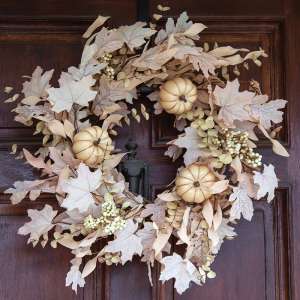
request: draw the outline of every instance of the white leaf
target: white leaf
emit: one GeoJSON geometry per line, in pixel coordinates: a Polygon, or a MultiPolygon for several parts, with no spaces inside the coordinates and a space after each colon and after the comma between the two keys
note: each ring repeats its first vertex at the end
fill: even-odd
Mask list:
{"type": "Polygon", "coordinates": [[[75,266],[72,266],[70,270],[67,274],[66,279],[66,286],[68,286],[72,285],[72,290],[74,290],[77,294],[77,287],[84,287],[85,283],[85,282],[84,278],[83,278],[78,266],[74,265],[75,266]]]}
{"type": "Polygon", "coordinates": [[[212,242],[212,252],[213,254],[217,254],[218,253],[223,242],[225,237],[230,238],[232,238],[236,236],[237,235],[234,231],[234,228],[228,225],[229,221],[228,219],[224,219],[224,217],[220,225],[217,229],[218,230],[213,230],[212,228],[208,230],[208,234],[209,238],[212,242]]]}
{"type": "Polygon", "coordinates": [[[202,141],[200,136],[198,135],[197,130],[191,127],[187,127],[186,129],[185,127],[185,133],[179,136],[176,140],[172,141],[172,145],[173,144],[181,148],[185,148],[187,149],[184,155],[184,159],[185,165],[188,165],[196,161],[200,157],[206,157],[209,153],[204,150],[200,149],[199,145],[202,141]]]}
{"type": "Polygon", "coordinates": [[[275,195],[275,190],[278,186],[278,179],[274,171],[274,166],[271,164],[268,165],[270,166],[264,165],[264,169],[262,173],[255,171],[254,172],[255,175],[253,177],[254,179],[254,183],[259,185],[259,188],[257,194],[257,198],[259,199],[267,195],[268,193],[267,200],[268,202],[272,201],[275,195]]]}
{"type": "Polygon", "coordinates": [[[282,121],[283,112],[278,110],[284,108],[287,102],[288,101],[279,99],[270,101],[266,103],[260,103],[259,100],[257,104],[255,100],[258,97],[266,97],[266,101],[268,98],[264,95],[259,95],[261,96],[256,96],[254,99],[254,103],[250,107],[251,111],[251,115],[267,130],[271,128],[272,124],[271,122],[275,123],[276,124],[282,122],[282,121]]]}
{"type": "Polygon", "coordinates": [[[77,173],[77,178],[71,178],[67,180],[62,184],[62,188],[64,192],[68,193],[68,195],[64,201],[63,200],[62,206],[68,210],[77,209],[81,212],[87,211],[91,205],[95,203],[93,196],[91,193],[95,191],[100,186],[102,174],[100,168],[94,172],[90,172],[89,167],[81,163],[78,168],[77,173]]]}
{"type": "Polygon", "coordinates": [[[253,207],[253,203],[251,199],[248,195],[247,189],[247,185],[244,183],[240,183],[238,187],[233,187],[233,192],[230,196],[228,201],[233,202],[232,205],[230,212],[230,218],[231,220],[240,219],[241,215],[246,219],[246,220],[251,221],[253,214],[254,209],[253,207]]]}
{"type": "Polygon", "coordinates": [[[143,28],[143,27],[148,24],[144,22],[136,22],[135,24],[128,26],[123,26],[119,27],[118,31],[120,35],[123,40],[131,50],[140,46],[144,44],[145,42],[145,38],[148,38],[153,35],[156,31],[149,28],[143,28]]]}
{"type": "Polygon", "coordinates": [[[138,225],[139,224],[135,223],[132,219],[129,219],[124,229],[120,231],[119,230],[116,236],[115,240],[108,242],[108,244],[105,248],[106,253],[107,252],[121,252],[121,260],[122,264],[124,264],[128,261],[132,260],[134,254],[138,254],[139,256],[142,254],[143,248],[141,241],[141,238],[136,235],[135,232],[137,231],[138,225]]]}
{"type": "Polygon", "coordinates": [[[197,277],[198,272],[195,266],[188,260],[183,258],[174,252],[172,256],[167,256],[162,259],[162,264],[164,264],[164,270],[162,271],[159,280],[165,281],[175,277],[175,282],[174,286],[179,294],[182,294],[189,286],[191,281],[200,284],[199,280],[197,277]]]}
{"type": "Polygon", "coordinates": [[[64,73],[62,73],[60,80],[59,78],[60,88],[50,88],[46,91],[49,93],[49,99],[53,104],[52,110],[58,113],[65,110],[70,111],[74,102],[82,106],[87,106],[89,101],[93,100],[98,92],[90,89],[96,81],[90,76],[83,77],[81,80],[77,81],[74,80],[64,73]]]}
{"type": "Polygon", "coordinates": [[[248,111],[247,111],[245,106],[251,103],[255,94],[247,91],[239,92],[239,82],[236,78],[233,82],[228,81],[225,88],[221,88],[217,85],[214,91],[215,104],[221,107],[218,116],[219,120],[224,122],[228,127],[235,127],[234,122],[236,120],[243,121],[250,120],[250,116],[248,111]]]}
{"type": "Polygon", "coordinates": [[[54,223],[53,225],[52,222],[58,211],[54,211],[52,207],[46,204],[42,210],[37,210],[29,209],[28,211],[28,215],[31,219],[31,221],[26,223],[18,230],[18,234],[23,235],[31,234],[28,241],[33,243],[34,244],[38,241],[41,236],[45,234],[49,231],[54,227],[54,223]]]}
{"type": "Polygon", "coordinates": [[[38,97],[39,98],[45,96],[46,96],[46,89],[50,87],[49,82],[52,77],[54,70],[46,71],[42,76],[43,70],[42,68],[38,66],[34,71],[32,75],[31,80],[23,83],[23,88],[22,92],[23,92],[26,98],[32,96],[38,97]]]}

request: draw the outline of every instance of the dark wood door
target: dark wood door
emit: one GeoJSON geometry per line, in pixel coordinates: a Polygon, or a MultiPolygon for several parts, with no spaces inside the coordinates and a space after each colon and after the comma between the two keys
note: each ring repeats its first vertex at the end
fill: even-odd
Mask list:
{"type": "MultiPolygon", "coordinates": [[[[275,300],[300,299],[300,205],[299,201],[300,189],[299,163],[300,147],[300,83],[300,0],[211,0],[207,1],[175,0],[162,4],[172,4],[171,14],[176,15],[186,9],[192,18],[209,26],[201,41],[214,42],[253,49],[264,48],[269,55],[261,68],[251,71],[251,76],[261,81],[264,92],[275,98],[283,97],[289,101],[281,139],[288,148],[291,155],[288,161],[273,155],[268,143],[262,143],[260,147],[266,158],[274,164],[281,180],[276,199],[271,206],[263,202],[257,202],[252,223],[244,221],[236,228],[240,235],[233,241],[226,241],[214,264],[218,276],[202,287],[193,287],[181,296],[174,292],[171,282],[163,286],[158,281],[158,270],[154,270],[154,287],[148,283],[146,267],[136,262],[120,267],[112,268],[99,266],[94,274],[89,277],[86,286],[75,295],[69,288],[64,287],[65,275],[69,267],[69,256],[64,249],[34,248],[26,245],[24,237],[16,235],[17,230],[26,220],[26,210],[54,200],[43,197],[34,202],[26,201],[17,206],[12,206],[6,195],[0,193],[0,300],[67,300],[71,299],[140,300],[202,299],[219,300],[275,300]]],[[[20,87],[19,77],[24,74],[30,74],[36,65],[60,70],[78,62],[82,45],[80,38],[85,28],[98,14],[111,15],[113,20],[112,24],[128,24],[138,19],[145,19],[152,15],[160,1],[126,0],[52,0],[36,1],[0,0],[0,86],[8,85],[20,87]]],[[[172,119],[151,116],[150,121],[123,130],[118,142],[121,148],[130,135],[139,143],[139,157],[149,163],[151,192],[152,197],[164,188],[174,176],[176,168],[162,155],[166,148],[166,142],[175,137],[175,132],[171,130],[172,119]]],[[[0,186],[3,191],[15,181],[34,177],[31,169],[9,154],[11,145],[15,143],[31,148],[39,141],[32,136],[31,130],[15,123],[9,105],[0,105],[0,186]]],[[[6,96],[1,93],[1,100],[6,96]]]]}

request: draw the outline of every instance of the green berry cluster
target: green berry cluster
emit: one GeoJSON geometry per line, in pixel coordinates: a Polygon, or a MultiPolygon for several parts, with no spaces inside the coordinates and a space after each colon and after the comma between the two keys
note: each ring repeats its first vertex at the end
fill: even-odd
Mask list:
{"type": "Polygon", "coordinates": [[[108,265],[117,264],[121,262],[121,259],[119,253],[105,253],[104,259],[107,266],[108,265]]]}
{"type": "Polygon", "coordinates": [[[232,157],[238,156],[241,160],[243,162],[250,167],[255,168],[261,166],[261,162],[262,156],[258,153],[254,152],[252,148],[249,145],[249,137],[247,132],[235,131],[227,129],[222,129],[221,134],[220,143],[221,141],[222,146],[228,153],[232,157]]]}
{"type": "Polygon", "coordinates": [[[88,230],[94,230],[100,227],[102,227],[105,233],[109,235],[114,234],[115,232],[124,228],[126,222],[120,215],[120,211],[116,206],[115,201],[114,203],[113,197],[110,193],[106,193],[104,197],[104,201],[102,205],[102,211],[101,215],[97,219],[90,215],[88,216],[84,219],[84,227],[88,230]]]}
{"type": "Polygon", "coordinates": [[[104,70],[104,72],[110,79],[114,79],[115,73],[115,71],[113,67],[109,65],[111,62],[113,57],[111,53],[105,53],[100,57],[100,61],[108,64],[107,66],[104,70]]]}

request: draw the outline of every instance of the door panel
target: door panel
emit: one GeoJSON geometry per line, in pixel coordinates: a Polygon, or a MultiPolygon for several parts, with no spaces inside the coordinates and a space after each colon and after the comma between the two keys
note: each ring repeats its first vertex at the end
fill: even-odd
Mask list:
{"type": "MultiPolygon", "coordinates": [[[[249,72],[242,72],[241,81],[253,78],[261,82],[263,91],[273,98],[287,98],[289,103],[281,134],[281,140],[289,149],[291,156],[288,161],[273,155],[267,141],[263,141],[259,147],[266,160],[274,164],[281,180],[275,201],[270,205],[257,201],[252,222],[242,221],[237,227],[238,237],[231,241],[226,241],[214,264],[217,277],[201,287],[194,286],[181,296],[174,292],[172,280],[164,285],[158,282],[159,272],[157,266],[152,271],[153,287],[149,284],[146,266],[135,261],[122,267],[112,267],[98,266],[95,273],[88,278],[86,286],[75,295],[70,289],[64,287],[65,275],[69,267],[69,255],[65,249],[35,248],[26,245],[26,238],[16,235],[17,230],[26,219],[26,209],[40,206],[46,202],[54,202],[45,196],[34,202],[27,201],[17,206],[10,205],[8,197],[2,193],[0,199],[0,300],[59,299],[151,300],[200,299],[223,300],[277,300],[300,299],[300,245],[296,237],[300,237],[300,206],[298,199],[300,193],[299,170],[300,138],[299,130],[300,64],[300,3],[296,0],[251,0],[213,0],[204,2],[185,0],[184,8],[180,0],[162,2],[172,6],[171,15],[177,15],[185,9],[194,21],[204,22],[209,28],[202,34],[201,41],[213,46],[216,41],[221,45],[229,44],[235,47],[244,47],[252,50],[262,47],[269,54],[261,68],[251,65],[249,72]]],[[[20,75],[31,74],[34,67],[39,65],[46,69],[56,68],[55,78],[59,76],[59,71],[79,62],[82,45],[81,36],[85,29],[98,14],[111,15],[110,25],[129,24],[138,19],[148,19],[161,1],[132,0],[128,1],[113,0],[60,1],[56,0],[34,1],[2,0],[0,4],[0,86],[10,85],[20,89],[20,75]]],[[[176,131],[172,128],[173,118],[164,114],[159,116],[151,115],[150,120],[121,129],[116,144],[122,149],[130,136],[139,144],[138,157],[148,162],[150,169],[150,189],[152,200],[172,179],[180,162],[173,164],[164,155],[167,142],[176,137],[176,131]]],[[[15,143],[32,149],[40,140],[32,135],[32,131],[13,121],[13,114],[9,112],[12,106],[0,105],[0,186],[2,191],[17,180],[32,179],[35,175],[31,169],[9,154],[11,145],[15,143]]],[[[150,109],[151,103],[145,99],[139,99],[150,109]]],[[[0,98],[6,99],[1,87],[0,98]]]]}

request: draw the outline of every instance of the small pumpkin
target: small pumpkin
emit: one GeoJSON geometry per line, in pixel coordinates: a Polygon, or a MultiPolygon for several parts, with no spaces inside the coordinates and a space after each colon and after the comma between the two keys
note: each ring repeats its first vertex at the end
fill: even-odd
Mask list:
{"type": "Polygon", "coordinates": [[[179,77],[168,81],[163,84],[160,89],[160,98],[159,102],[165,111],[171,114],[179,115],[191,110],[193,105],[197,98],[197,89],[190,79],[182,78],[179,77]]]}
{"type": "Polygon", "coordinates": [[[176,178],[175,182],[176,188],[176,192],[184,201],[192,203],[200,203],[204,201],[209,198],[212,194],[211,193],[210,188],[217,180],[215,176],[211,170],[207,166],[196,163],[194,163],[185,168],[181,170],[176,178]]]}
{"type": "Polygon", "coordinates": [[[102,162],[105,158],[109,157],[110,153],[113,149],[112,141],[108,134],[108,132],[97,126],[93,126],[83,129],[74,136],[72,149],[76,157],[82,161],[86,164],[91,166],[96,165],[102,162]]]}

